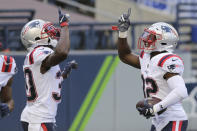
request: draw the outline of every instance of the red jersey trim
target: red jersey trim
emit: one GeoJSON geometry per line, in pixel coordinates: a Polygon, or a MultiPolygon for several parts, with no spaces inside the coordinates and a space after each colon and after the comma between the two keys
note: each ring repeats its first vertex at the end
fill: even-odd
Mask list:
{"type": "Polygon", "coordinates": [[[141,50],[140,57],[143,58],[144,54],[144,49],[142,52],[141,50]]]}
{"type": "Polygon", "coordinates": [[[3,63],[2,70],[0,71],[5,72],[11,72],[12,66],[13,58],[9,56],[4,56],[4,62],[3,63]]]}
{"type": "Polygon", "coordinates": [[[158,66],[163,67],[163,66],[166,61],[167,60],[173,57],[177,57],[177,58],[181,59],[182,63],[184,61],[180,58],[182,57],[176,56],[178,55],[169,54],[164,56],[159,60],[158,65],[158,66]]]}
{"type": "Polygon", "coordinates": [[[29,56],[29,62],[30,64],[34,64],[34,61],[33,54],[35,51],[39,46],[37,47],[33,50],[29,56]]]}

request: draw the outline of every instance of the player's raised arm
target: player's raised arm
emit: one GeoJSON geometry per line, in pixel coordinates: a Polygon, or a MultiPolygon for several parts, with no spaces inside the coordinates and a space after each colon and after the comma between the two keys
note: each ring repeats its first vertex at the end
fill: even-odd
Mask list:
{"type": "Polygon", "coordinates": [[[58,64],[67,58],[69,51],[70,47],[69,30],[68,26],[69,18],[70,17],[69,14],[62,14],[60,9],[58,10],[59,16],[59,23],[61,28],[60,37],[60,38],[56,47],[53,53],[48,56],[43,62],[42,66],[41,67],[41,73],[45,73],[51,66],[54,66],[58,64]]]}
{"type": "Polygon", "coordinates": [[[118,42],[118,51],[119,57],[121,60],[123,62],[136,68],[140,69],[140,66],[139,57],[131,52],[131,50],[127,42],[128,30],[130,26],[130,22],[129,18],[131,11],[130,7],[127,14],[122,14],[119,19],[118,24],[119,35],[118,42]]]}

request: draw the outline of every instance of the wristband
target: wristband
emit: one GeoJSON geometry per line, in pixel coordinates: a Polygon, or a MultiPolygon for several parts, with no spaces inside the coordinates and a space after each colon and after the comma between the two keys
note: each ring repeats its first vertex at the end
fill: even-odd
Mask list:
{"type": "Polygon", "coordinates": [[[153,106],[153,110],[155,114],[161,110],[162,110],[159,104],[157,104],[153,106]]]}
{"type": "Polygon", "coordinates": [[[70,25],[66,22],[62,22],[60,25],[62,27],[70,25]]]}
{"type": "Polygon", "coordinates": [[[119,31],[119,38],[127,38],[128,34],[128,31],[122,32],[119,31]]]}

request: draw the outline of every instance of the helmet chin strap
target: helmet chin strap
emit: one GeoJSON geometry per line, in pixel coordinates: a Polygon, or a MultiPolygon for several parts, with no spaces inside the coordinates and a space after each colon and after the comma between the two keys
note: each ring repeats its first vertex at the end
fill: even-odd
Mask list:
{"type": "Polygon", "coordinates": [[[29,51],[30,51],[34,49],[34,48],[38,46],[41,46],[44,45],[42,46],[46,45],[44,46],[49,45],[53,46],[53,48],[55,48],[58,42],[58,41],[54,39],[50,39],[50,41],[49,43],[47,39],[47,42],[46,39],[40,39],[42,40],[33,41],[29,40],[29,41],[31,44],[31,46],[26,49],[29,51]]]}

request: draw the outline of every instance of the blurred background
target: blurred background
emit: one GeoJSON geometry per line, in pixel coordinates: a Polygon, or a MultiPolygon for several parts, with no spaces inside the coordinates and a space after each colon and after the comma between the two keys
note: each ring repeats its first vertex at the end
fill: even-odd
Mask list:
{"type": "Polygon", "coordinates": [[[116,24],[119,16],[131,7],[131,27],[129,33],[128,41],[131,49],[138,54],[137,43],[138,38],[146,27],[156,22],[167,22],[173,25],[178,31],[180,38],[178,46],[175,52],[183,58],[185,66],[184,77],[188,90],[189,96],[183,103],[185,109],[189,118],[189,124],[188,131],[197,131],[197,74],[197,0],[0,0],[0,46],[1,54],[12,55],[15,59],[19,70],[14,80],[13,89],[13,95],[15,102],[15,109],[9,117],[0,120],[0,131],[22,131],[20,123],[20,115],[25,105],[26,100],[25,89],[25,84],[22,67],[26,52],[20,40],[20,32],[25,23],[33,19],[37,18],[49,21],[58,26],[58,7],[62,7],[62,12],[70,14],[71,18],[69,26],[70,30],[71,50],[70,55],[66,61],[61,64],[62,69],[67,61],[74,59],[79,63],[79,69],[73,72],[67,80],[63,82],[62,95],[62,101],[59,106],[57,118],[57,131],[146,131],[150,130],[151,124],[151,120],[147,120],[138,114],[135,108],[135,103],[143,98],[142,85],[140,71],[122,63],[117,56],[117,46],[118,33],[111,30],[111,26],[116,24]]]}

